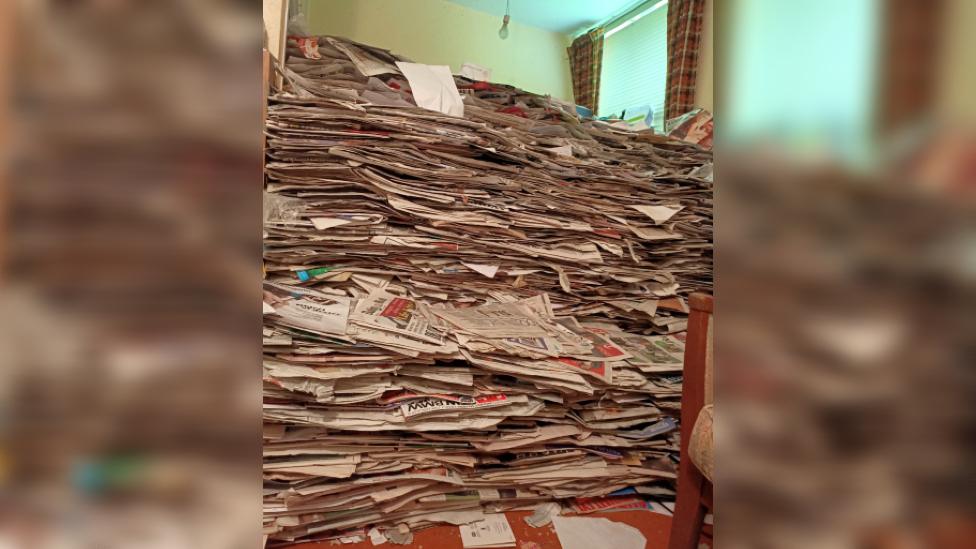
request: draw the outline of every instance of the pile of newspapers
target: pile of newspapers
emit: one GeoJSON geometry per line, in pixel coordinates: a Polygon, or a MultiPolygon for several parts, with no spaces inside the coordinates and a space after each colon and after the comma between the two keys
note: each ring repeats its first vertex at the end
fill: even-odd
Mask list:
{"type": "Polygon", "coordinates": [[[430,524],[470,524],[490,513],[556,501],[571,505],[610,495],[665,496],[672,494],[677,460],[677,426],[688,292],[711,289],[711,153],[696,146],[577,117],[573,106],[504,85],[474,81],[411,62],[383,50],[331,37],[291,40],[281,91],[272,96],[268,109],[264,252],[264,529],[270,541],[348,538],[375,528],[393,539],[430,524]]]}

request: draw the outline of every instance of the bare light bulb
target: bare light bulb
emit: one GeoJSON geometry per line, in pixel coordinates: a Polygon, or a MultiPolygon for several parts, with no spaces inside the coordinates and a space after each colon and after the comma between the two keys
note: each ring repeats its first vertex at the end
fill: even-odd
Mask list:
{"type": "Polygon", "coordinates": [[[510,17],[507,13],[503,19],[503,24],[498,33],[499,38],[503,39],[507,39],[509,35],[509,31],[508,26],[510,17]]]}

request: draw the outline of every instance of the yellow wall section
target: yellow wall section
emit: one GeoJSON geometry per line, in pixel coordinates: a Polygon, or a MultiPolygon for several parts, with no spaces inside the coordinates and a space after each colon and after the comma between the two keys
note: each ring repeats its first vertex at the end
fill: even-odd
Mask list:
{"type": "Polygon", "coordinates": [[[456,72],[465,61],[492,69],[492,81],[514,85],[531,92],[550,95],[568,101],[573,101],[571,81],[566,50],[570,37],[561,34],[519,24],[515,14],[509,26],[510,36],[503,41],[496,34],[501,25],[501,17],[496,17],[441,0],[309,0],[307,10],[309,29],[312,33],[344,36],[353,40],[388,49],[422,63],[448,65],[456,72]]]}

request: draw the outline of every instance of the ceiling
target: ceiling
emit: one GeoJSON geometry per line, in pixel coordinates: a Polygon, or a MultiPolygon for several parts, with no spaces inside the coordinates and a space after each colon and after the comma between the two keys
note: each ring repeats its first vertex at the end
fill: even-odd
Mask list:
{"type": "MultiPolygon", "coordinates": [[[[633,6],[640,4],[643,0],[510,0],[511,21],[560,33],[571,33],[621,13],[633,6]]],[[[479,11],[495,15],[501,19],[505,12],[506,0],[447,0],[453,3],[479,11]]]]}

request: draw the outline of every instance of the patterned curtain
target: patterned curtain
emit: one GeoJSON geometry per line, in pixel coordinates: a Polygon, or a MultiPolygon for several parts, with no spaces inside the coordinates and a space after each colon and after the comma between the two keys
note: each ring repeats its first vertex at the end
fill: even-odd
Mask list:
{"type": "Polygon", "coordinates": [[[880,83],[875,115],[877,127],[883,132],[896,131],[915,125],[923,118],[930,113],[937,94],[940,46],[947,21],[946,16],[947,4],[946,0],[889,0],[882,5],[880,83]]]}
{"type": "Polygon", "coordinates": [[[602,63],[603,44],[604,40],[602,27],[590,31],[574,40],[567,50],[569,57],[575,103],[588,108],[595,114],[598,106],[600,74],[602,63]]]}
{"type": "Polygon", "coordinates": [[[670,0],[668,6],[667,40],[668,44],[668,60],[665,108],[666,120],[682,115],[694,107],[697,70],[705,7],[705,0],[670,0]]]}

